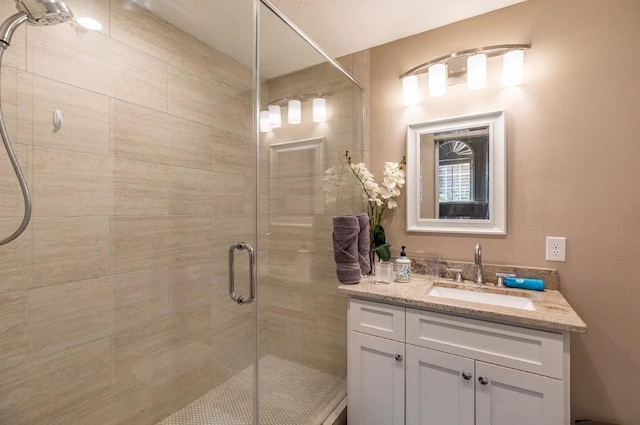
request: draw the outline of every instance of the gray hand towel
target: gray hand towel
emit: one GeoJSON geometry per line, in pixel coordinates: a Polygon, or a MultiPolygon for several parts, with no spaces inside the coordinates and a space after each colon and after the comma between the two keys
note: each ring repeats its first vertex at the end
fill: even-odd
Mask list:
{"type": "Polygon", "coordinates": [[[359,283],[361,275],[360,265],[358,259],[359,255],[358,250],[358,235],[360,231],[360,226],[357,218],[352,215],[346,215],[344,216],[337,216],[333,218],[333,237],[334,257],[336,264],[336,272],[338,280],[344,284],[354,284],[359,283]]]}
{"type": "Polygon", "coordinates": [[[368,213],[361,213],[356,216],[359,222],[360,231],[358,237],[359,263],[362,277],[366,275],[371,271],[370,256],[371,247],[370,234],[370,219],[368,213]]]}

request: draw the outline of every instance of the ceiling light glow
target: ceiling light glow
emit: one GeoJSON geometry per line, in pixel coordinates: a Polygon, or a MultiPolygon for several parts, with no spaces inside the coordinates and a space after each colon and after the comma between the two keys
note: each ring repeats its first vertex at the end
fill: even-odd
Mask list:
{"type": "Polygon", "coordinates": [[[94,31],[99,31],[103,29],[103,25],[98,21],[92,18],[88,17],[79,17],[75,19],[75,21],[84,28],[94,31]]]}

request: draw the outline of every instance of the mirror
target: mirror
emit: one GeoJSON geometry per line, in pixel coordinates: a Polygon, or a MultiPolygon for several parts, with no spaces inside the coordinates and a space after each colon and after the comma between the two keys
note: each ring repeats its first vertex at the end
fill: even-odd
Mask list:
{"type": "Polygon", "coordinates": [[[407,231],[506,235],[506,161],[505,116],[504,110],[480,114],[451,118],[408,125],[407,130],[407,231]]]}

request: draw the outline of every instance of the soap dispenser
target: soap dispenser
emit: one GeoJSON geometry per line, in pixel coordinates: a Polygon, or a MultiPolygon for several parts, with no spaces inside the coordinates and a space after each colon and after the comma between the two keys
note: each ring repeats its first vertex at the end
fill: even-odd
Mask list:
{"type": "Polygon", "coordinates": [[[401,282],[406,283],[410,281],[411,261],[407,257],[405,251],[406,246],[401,246],[402,250],[395,264],[395,282],[401,282]]]}

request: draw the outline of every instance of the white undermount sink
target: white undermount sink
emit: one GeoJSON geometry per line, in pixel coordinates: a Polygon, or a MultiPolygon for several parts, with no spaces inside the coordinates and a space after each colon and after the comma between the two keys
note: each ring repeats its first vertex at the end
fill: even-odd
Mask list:
{"type": "Polygon", "coordinates": [[[467,290],[455,288],[437,286],[433,286],[428,290],[426,295],[434,297],[452,299],[493,305],[513,308],[525,310],[534,311],[535,307],[531,299],[525,297],[513,295],[500,294],[467,290]]]}

